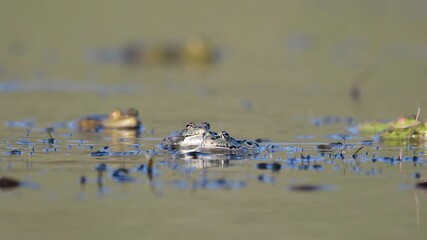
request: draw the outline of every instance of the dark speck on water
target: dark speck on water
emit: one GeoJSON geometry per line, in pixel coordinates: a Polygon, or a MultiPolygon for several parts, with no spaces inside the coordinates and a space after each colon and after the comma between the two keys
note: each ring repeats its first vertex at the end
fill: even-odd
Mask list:
{"type": "Polygon", "coordinates": [[[1,176],[0,174],[0,189],[3,190],[12,189],[17,187],[20,186],[21,183],[17,180],[9,177],[1,176]]]}
{"type": "Polygon", "coordinates": [[[95,170],[99,172],[103,172],[107,171],[108,167],[107,169],[107,164],[103,163],[99,164],[98,163],[95,167],[95,170]]]}
{"type": "Polygon", "coordinates": [[[95,152],[93,152],[92,151],[91,156],[105,156],[109,155],[109,150],[108,152],[109,147],[107,146],[106,146],[101,149],[95,152]]]}
{"type": "Polygon", "coordinates": [[[259,169],[264,170],[268,170],[279,171],[281,168],[281,164],[279,163],[273,162],[275,163],[259,163],[255,166],[259,169]]]}
{"type": "Polygon", "coordinates": [[[427,181],[424,181],[416,183],[416,185],[415,186],[420,189],[427,190],[427,181]]]}
{"type": "Polygon", "coordinates": [[[271,142],[271,140],[258,138],[254,140],[256,141],[254,142],[258,143],[262,143],[271,142]]]}
{"type": "Polygon", "coordinates": [[[130,182],[134,181],[134,177],[133,179],[129,174],[129,170],[125,168],[120,168],[113,171],[111,177],[112,175],[112,178],[119,182],[130,182]]]}
{"type": "Polygon", "coordinates": [[[10,155],[20,155],[23,153],[21,151],[17,149],[14,149],[10,151],[7,153],[10,155]]]}
{"type": "Polygon", "coordinates": [[[308,192],[323,191],[328,189],[325,186],[321,185],[303,184],[296,184],[289,186],[288,190],[289,189],[291,191],[304,192],[308,192]]]}
{"type": "Polygon", "coordinates": [[[80,183],[83,187],[85,185],[87,181],[87,177],[83,175],[81,176],[80,177],[80,183]]]}
{"type": "Polygon", "coordinates": [[[146,166],[143,164],[142,164],[137,167],[137,171],[141,171],[141,172],[146,170],[146,166]]]}
{"type": "Polygon", "coordinates": [[[419,172],[415,172],[413,175],[414,178],[416,179],[420,179],[421,178],[421,174],[419,172]]]}

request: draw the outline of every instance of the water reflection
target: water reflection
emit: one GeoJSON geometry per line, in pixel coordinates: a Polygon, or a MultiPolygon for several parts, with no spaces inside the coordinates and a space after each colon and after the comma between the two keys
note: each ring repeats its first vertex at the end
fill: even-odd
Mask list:
{"type": "MultiPolygon", "coordinates": [[[[156,147],[162,140],[158,138],[144,138],[144,131],[105,129],[101,132],[66,132],[70,129],[54,128],[56,129],[35,129],[15,131],[16,137],[5,139],[1,145],[3,159],[0,158],[0,172],[7,172],[11,173],[20,167],[20,162],[31,158],[31,164],[52,164],[46,174],[56,167],[67,169],[82,164],[91,166],[90,171],[75,175],[82,189],[87,193],[91,184],[97,184],[97,196],[108,196],[115,191],[115,184],[130,186],[144,183],[155,196],[162,196],[172,188],[187,190],[235,190],[244,188],[251,189],[254,183],[276,186],[283,191],[283,186],[287,186],[288,191],[307,192],[328,191],[335,188],[328,185],[316,184],[289,184],[287,180],[289,173],[295,174],[296,170],[310,174],[314,172],[320,175],[337,174],[344,176],[354,175],[370,177],[384,175],[385,166],[399,166],[401,169],[403,164],[412,163],[414,168],[421,169],[426,162],[423,147],[413,145],[396,148],[391,148],[374,141],[369,145],[358,142],[356,134],[352,137],[337,135],[347,142],[328,142],[329,134],[324,143],[294,144],[266,141],[256,154],[217,153],[175,150],[163,150],[156,147]]],[[[424,189],[426,184],[418,176],[415,188],[424,189]]],[[[44,176],[37,179],[43,181],[44,176]]]]}
{"type": "Polygon", "coordinates": [[[245,181],[237,180],[232,180],[224,178],[222,178],[210,179],[206,177],[203,177],[199,179],[195,179],[194,181],[178,180],[174,182],[174,186],[179,189],[188,189],[195,190],[200,189],[207,190],[211,189],[212,190],[216,190],[220,189],[225,190],[234,190],[243,188],[247,185],[245,181]]]}

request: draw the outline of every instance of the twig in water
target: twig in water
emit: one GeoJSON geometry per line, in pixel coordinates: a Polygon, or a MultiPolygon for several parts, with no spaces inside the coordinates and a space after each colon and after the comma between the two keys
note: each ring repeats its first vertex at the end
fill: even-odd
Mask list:
{"type": "Polygon", "coordinates": [[[420,113],[420,107],[418,104],[418,108],[415,121],[418,122],[419,117],[420,113]]]}
{"type": "Polygon", "coordinates": [[[51,133],[52,133],[54,129],[52,128],[47,128],[46,130],[50,138],[48,139],[48,143],[53,144],[55,140],[52,135],[51,133]]]}
{"type": "Polygon", "coordinates": [[[417,227],[419,227],[420,223],[419,207],[419,203],[417,194],[415,193],[414,195],[416,207],[416,217],[417,227]]]}
{"type": "Polygon", "coordinates": [[[354,159],[357,157],[357,153],[365,147],[362,146],[358,148],[352,156],[354,159]]]}

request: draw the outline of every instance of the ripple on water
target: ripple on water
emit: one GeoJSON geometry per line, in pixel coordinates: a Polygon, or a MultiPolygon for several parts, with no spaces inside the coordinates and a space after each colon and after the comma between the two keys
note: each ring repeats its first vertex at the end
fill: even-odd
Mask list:
{"type": "Polygon", "coordinates": [[[270,184],[275,184],[276,182],[276,178],[271,174],[261,174],[259,175],[258,176],[258,181],[263,183],[270,184]]]}
{"type": "Polygon", "coordinates": [[[202,178],[192,182],[191,182],[184,180],[177,180],[173,182],[173,184],[176,188],[181,189],[203,189],[216,190],[220,189],[227,190],[233,190],[240,189],[246,187],[246,183],[245,181],[237,180],[232,180],[224,178],[210,179],[206,178],[202,178]]]}
{"type": "Polygon", "coordinates": [[[8,121],[4,124],[8,127],[13,128],[31,128],[35,126],[35,122],[30,120],[25,120],[27,121],[8,121]]]}

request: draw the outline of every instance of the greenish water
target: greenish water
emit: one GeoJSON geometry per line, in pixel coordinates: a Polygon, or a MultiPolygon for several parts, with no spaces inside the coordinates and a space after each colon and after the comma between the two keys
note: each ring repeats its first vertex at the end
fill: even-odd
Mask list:
{"type": "Polygon", "coordinates": [[[0,230],[4,239],[111,239],[120,237],[156,239],[216,239],[220,238],[271,239],[421,239],[426,233],[427,196],[425,190],[415,189],[415,174],[426,177],[425,143],[375,143],[363,147],[355,161],[351,155],[370,137],[350,133],[345,118],[351,117],[355,123],[365,120],[393,119],[404,114],[413,114],[421,105],[421,119],[425,119],[427,39],[425,28],[427,4],[421,1],[271,1],[267,2],[189,1],[135,1],[117,2],[111,1],[75,2],[36,1],[32,2],[4,2],[0,11],[0,26],[4,31],[0,38],[0,140],[0,175],[24,181],[23,187],[0,191],[0,230]],[[238,160],[206,162],[175,159],[163,152],[155,158],[153,176],[137,168],[149,164],[143,153],[154,148],[172,131],[182,129],[188,121],[209,121],[215,130],[226,130],[238,138],[271,140],[261,145],[275,144],[286,148],[276,152],[263,151],[257,156],[238,160]],[[132,41],[154,43],[164,41],[183,41],[193,34],[205,34],[220,51],[221,60],[211,65],[203,66],[184,63],[170,66],[160,64],[128,66],[115,62],[98,62],[91,54],[99,49],[116,50],[132,41]],[[80,133],[57,125],[89,114],[107,113],[116,107],[138,109],[146,130],[139,135],[127,132],[80,133]],[[320,155],[315,146],[343,140],[330,134],[348,134],[344,159],[320,155]],[[104,146],[110,146],[114,152],[134,151],[134,155],[107,156],[98,158],[89,155],[104,146]],[[128,168],[133,182],[119,182],[110,175],[118,168],[128,168]],[[291,186],[306,184],[324,187],[317,191],[308,192],[292,191],[291,186]],[[338,123],[314,125],[312,120],[329,116],[341,117],[338,123]],[[54,138],[59,140],[52,145],[41,140],[50,138],[43,128],[55,126],[54,138]],[[279,162],[281,171],[257,169],[258,164],[279,162]],[[95,169],[99,163],[107,163],[108,169],[102,176],[102,186],[98,182],[99,173],[95,169]],[[360,90],[360,98],[353,99],[349,93],[355,84],[360,90]],[[12,127],[7,122],[20,123],[28,120],[32,125],[12,127]],[[7,155],[13,149],[21,150],[21,155],[7,155]],[[396,161],[402,148],[404,161],[396,161]],[[80,183],[82,175],[87,179],[85,184],[80,183]],[[394,158],[392,163],[383,157],[394,158]],[[412,156],[419,157],[414,164],[412,156]]]}

